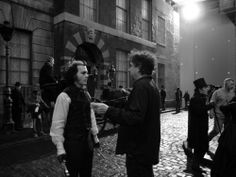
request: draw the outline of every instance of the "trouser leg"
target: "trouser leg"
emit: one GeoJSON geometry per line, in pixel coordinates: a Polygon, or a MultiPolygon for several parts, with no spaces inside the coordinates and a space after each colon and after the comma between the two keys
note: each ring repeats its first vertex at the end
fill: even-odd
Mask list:
{"type": "Polygon", "coordinates": [[[90,150],[88,146],[87,139],[77,142],[75,141],[65,142],[65,148],[67,156],[67,167],[70,174],[70,177],[78,177],[78,175],[81,177],[91,177],[92,173],[92,165],[93,155],[93,151],[90,150]]]}
{"type": "Polygon", "coordinates": [[[153,171],[152,164],[149,164],[143,163],[139,157],[129,154],[127,154],[126,156],[126,160],[127,176],[130,177],[154,177],[153,171]]]}

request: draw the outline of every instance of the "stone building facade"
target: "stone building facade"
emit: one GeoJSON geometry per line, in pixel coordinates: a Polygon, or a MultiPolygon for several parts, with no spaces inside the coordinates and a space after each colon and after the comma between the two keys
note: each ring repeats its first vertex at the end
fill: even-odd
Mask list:
{"type": "MultiPolygon", "coordinates": [[[[79,52],[89,59],[88,63],[91,76],[90,85],[92,89],[92,94],[97,97],[101,88],[109,82],[112,82],[112,86],[117,88],[120,85],[126,88],[132,87],[132,82],[129,76],[128,69],[129,65],[128,58],[128,53],[133,50],[148,50],[152,52],[157,56],[156,71],[154,77],[159,86],[164,85],[167,91],[167,100],[174,100],[174,91],[179,85],[180,80],[178,51],[179,37],[179,19],[178,12],[174,10],[170,3],[163,0],[59,0],[55,1],[51,0],[34,0],[30,1],[22,0],[9,0],[11,1],[0,0],[0,8],[4,17],[7,21],[14,22],[15,33],[16,35],[9,44],[11,50],[10,55],[11,60],[16,69],[15,74],[13,68],[9,69],[10,75],[10,84],[13,85],[15,81],[19,81],[23,83],[23,91],[25,95],[29,94],[30,88],[38,83],[39,71],[42,66],[49,56],[55,57],[55,75],[60,77],[65,65],[73,59],[75,52],[79,52]],[[19,52],[19,56],[14,56],[13,51],[19,52]]],[[[0,87],[4,87],[5,82],[4,77],[4,42],[1,37],[0,50],[1,63],[0,68],[0,87]]],[[[2,115],[3,107],[2,99],[3,95],[1,90],[0,114],[2,115]]],[[[1,115],[0,122],[1,127],[3,120],[1,115]]]]}

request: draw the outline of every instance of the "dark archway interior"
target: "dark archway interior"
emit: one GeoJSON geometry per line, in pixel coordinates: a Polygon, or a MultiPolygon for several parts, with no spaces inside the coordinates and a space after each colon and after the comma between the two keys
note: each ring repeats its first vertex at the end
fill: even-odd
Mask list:
{"type": "Polygon", "coordinates": [[[90,75],[88,79],[87,88],[91,96],[94,97],[95,89],[97,87],[97,83],[99,80],[99,76],[97,75],[95,75],[95,73],[93,70],[94,66],[95,67],[99,70],[99,65],[104,62],[103,58],[102,53],[98,47],[94,44],[92,43],[84,42],[77,47],[75,54],[75,59],[78,60],[85,60],[88,64],[87,68],[90,75]]]}
{"type": "Polygon", "coordinates": [[[75,54],[75,59],[83,59],[89,63],[93,65],[98,65],[104,61],[103,58],[102,54],[100,50],[96,45],[92,43],[85,42],[81,44],[77,47],[75,54]]]}

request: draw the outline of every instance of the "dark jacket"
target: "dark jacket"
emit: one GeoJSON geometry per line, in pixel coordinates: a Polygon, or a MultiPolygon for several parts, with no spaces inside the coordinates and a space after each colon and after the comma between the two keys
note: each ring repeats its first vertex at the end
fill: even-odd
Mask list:
{"type": "Polygon", "coordinates": [[[53,68],[47,61],[43,66],[40,71],[39,82],[41,90],[46,84],[56,83],[56,81],[54,77],[53,76],[53,68]]]}
{"type": "Polygon", "coordinates": [[[18,91],[15,87],[12,91],[11,96],[13,102],[12,105],[12,111],[22,111],[22,109],[25,104],[24,98],[23,95],[19,89],[18,91]]]}
{"type": "Polygon", "coordinates": [[[139,157],[145,163],[157,164],[159,161],[160,134],[160,98],[158,89],[153,80],[151,76],[145,76],[135,81],[132,92],[129,96],[126,104],[124,109],[117,108],[113,107],[109,107],[109,108],[104,116],[109,118],[115,123],[119,123],[120,125],[118,133],[118,137],[116,151],[117,154],[122,154],[126,153],[129,154],[133,154],[139,157]]]}
{"type": "Polygon", "coordinates": [[[189,124],[190,122],[189,129],[189,138],[188,136],[189,145],[190,147],[195,148],[202,149],[200,150],[207,151],[208,149],[208,110],[212,108],[213,108],[213,104],[206,104],[207,97],[206,96],[206,95],[201,94],[197,91],[198,92],[195,92],[193,97],[191,98],[189,108],[189,124]]]}
{"type": "Polygon", "coordinates": [[[162,88],[160,92],[161,96],[161,99],[164,100],[165,100],[166,96],[166,91],[163,89],[162,88]]]}
{"type": "Polygon", "coordinates": [[[236,162],[236,97],[234,97],[232,101],[228,105],[222,106],[220,108],[223,113],[227,116],[230,115],[231,118],[229,122],[225,127],[225,129],[220,137],[218,146],[213,160],[213,164],[211,172],[211,176],[214,177],[225,177],[223,176],[231,177],[235,177],[236,175],[236,170],[235,166],[236,162]]]}

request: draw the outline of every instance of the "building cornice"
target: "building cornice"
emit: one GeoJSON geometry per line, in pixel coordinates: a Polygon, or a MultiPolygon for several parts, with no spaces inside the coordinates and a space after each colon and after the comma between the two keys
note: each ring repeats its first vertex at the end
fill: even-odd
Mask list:
{"type": "Polygon", "coordinates": [[[54,17],[54,25],[55,25],[64,21],[70,22],[76,24],[86,26],[90,28],[92,28],[98,31],[106,33],[111,35],[114,36],[137,43],[141,44],[142,45],[147,46],[152,48],[156,48],[156,43],[149,41],[146,40],[130,34],[126,33],[123,32],[101,24],[91,21],[85,19],[67,12],[63,12],[54,17]]]}

